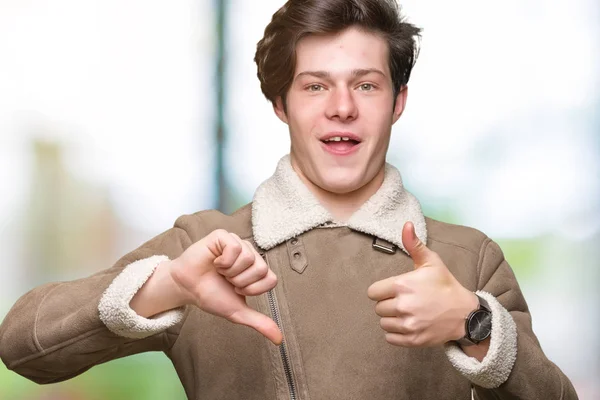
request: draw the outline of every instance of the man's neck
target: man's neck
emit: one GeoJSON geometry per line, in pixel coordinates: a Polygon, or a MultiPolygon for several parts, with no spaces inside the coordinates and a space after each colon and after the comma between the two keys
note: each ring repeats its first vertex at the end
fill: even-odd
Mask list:
{"type": "Polygon", "coordinates": [[[337,222],[345,222],[380,188],[383,182],[385,173],[385,165],[378,171],[374,178],[365,185],[354,191],[346,193],[336,193],[325,190],[312,182],[292,163],[294,169],[302,181],[318,200],[333,216],[337,222]]]}

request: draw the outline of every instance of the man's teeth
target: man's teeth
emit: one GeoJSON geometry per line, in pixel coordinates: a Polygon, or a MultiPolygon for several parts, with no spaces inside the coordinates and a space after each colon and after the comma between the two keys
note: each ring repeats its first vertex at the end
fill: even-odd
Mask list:
{"type": "Polygon", "coordinates": [[[332,141],[337,141],[335,142],[344,141],[348,141],[351,139],[347,137],[333,137],[326,140],[327,142],[332,141]]]}

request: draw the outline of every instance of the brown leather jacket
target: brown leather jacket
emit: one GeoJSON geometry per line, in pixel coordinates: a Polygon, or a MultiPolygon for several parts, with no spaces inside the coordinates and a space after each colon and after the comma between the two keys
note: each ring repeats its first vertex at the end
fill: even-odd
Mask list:
{"type": "Polygon", "coordinates": [[[0,356],[8,368],[38,383],[51,383],[71,378],[102,362],[145,351],[163,351],[172,361],[190,399],[313,399],[382,399],[470,399],[473,386],[475,399],[578,399],[569,379],[545,356],[531,327],[531,317],[514,275],[497,244],[476,229],[443,223],[423,216],[417,200],[403,188],[398,171],[388,165],[383,187],[345,224],[335,223],[304,187],[283,158],[274,176],[258,188],[253,202],[229,216],[210,210],[179,218],[174,227],[126,255],[111,268],[84,279],[40,286],[19,299],[0,326],[0,356]],[[188,246],[219,227],[254,243],[280,281],[270,293],[248,299],[249,305],[274,318],[284,332],[284,345],[277,347],[250,328],[234,324],[191,307],[147,319],[137,316],[127,305],[161,259],[178,257],[188,246]],[[455,344],[440,348],[402,348],[388,344],[366,292],[371,283],[412,270],[413,262],[403,250],[400,230],[407,219],[414,222],[418,236],[443,259],[450,270],[464,286],[485,296],[492,308],[492,339],[488,355],[481,363],[468,357],[455,344]]]}

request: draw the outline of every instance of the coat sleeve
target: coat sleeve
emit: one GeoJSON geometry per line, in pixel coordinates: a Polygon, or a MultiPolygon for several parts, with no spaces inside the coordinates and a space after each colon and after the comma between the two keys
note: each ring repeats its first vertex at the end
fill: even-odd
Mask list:
{"type": "Polygon", "coordinates": [[[111,268],[82,279],[66,282],[51,283],[35,288],[21,297],[11,309],[0,326],[0,357],[9,369],[37,383],[43,384],[62,381],[78,375],[95,365],[114,359],[141,352],[167,350],[177,337],[178,325],[183,319],[184,309],[172,310],[149,319],[138,316],[128,306],[130,300],[162,260],[179,256],[191,243],[186,227],[193,223],[193,216],[184,216],[177,220],[174,227],[147,242],[137,249],[124,256],[111,268]]]}
{"type": "Polygon", "coordinates": [[[489,352],[481,362],[464,354],[457,345],[447,345],[446,351],[451,363],[472,381],[474,390],[474,398],[478,400],[541,399],[574,400],[578,398],[572,384],[560,369],[545,356],[538,340],[532,329],[532,322],[528,307],[512,270],[498,245],[487,237],[482,245],[478,265],[478,294],[486,297],[492,309],[492,333],[489,352]]]}

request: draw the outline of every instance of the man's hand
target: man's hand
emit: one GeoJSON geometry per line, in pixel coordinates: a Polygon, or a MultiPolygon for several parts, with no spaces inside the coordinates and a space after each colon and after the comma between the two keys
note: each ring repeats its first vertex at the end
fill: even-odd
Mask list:
{"type": "Polygon", "coordinates": [[[144,312],[151,315],[165,310],[167,303],[171,309],[188,304],[192,304],[207,312],[238,324],[246,325],[256,330],[276,344],[281,344],[282,335],[274,320],[246,305],[245,296],[261,295],[276,286],[278,280],[266,263],[249,242],[243,240],[235,234],[220,229],[214,231],[188,248],[177,258],[168,262],[161,263],[151,277],[131,301],[130,305],[140,316],[144,312]],[[159,303],[163,309],[157,309],[159,303]]]}
{"type": "Polygon", "coordinates": [[[408,222],[403,227],[402,238],[403,244],[414,262],[415,270],[410,272],[373,283],[368,290],[368,295],[371,300],[377,301],[374,312],[381,317],[380,325],[386,332],[385,337],[387,342],[395,345],[407,347],[427,347],[441,345],[449,341],[459,339],[465,335],[464,322],[469,313],[478,307],[478,300],[476,295],[465,288],[458,282],[437,254],[429,249],[417,237],[412,223],[408,222]]]}

